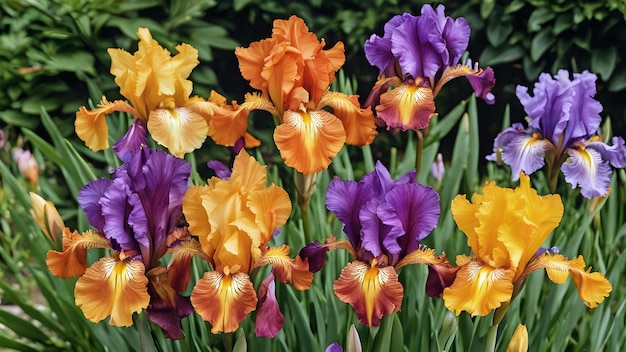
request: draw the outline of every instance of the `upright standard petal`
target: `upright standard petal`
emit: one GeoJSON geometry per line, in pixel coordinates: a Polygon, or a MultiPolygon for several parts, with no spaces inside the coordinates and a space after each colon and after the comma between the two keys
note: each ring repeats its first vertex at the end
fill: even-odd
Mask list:
{"type": "Polygon", "coordinates": [[[375,196],[373,188],[363,185],[365,184],[349,180],[343,181],[336,177],[329,184],[326,196],[326,207],[336,215],[338,219],[343,223],[343,229],[354,249],[361,248],[361,238],[360,234],[362,226],[359,219],[360,210],[368,200],[375,196]]]}
{"type": "Polygon", "coordinates": [[[225,275],[217,271],[212,271],[204,274],[203,278],[200,279],[194,288],[191,295],[191,302],[196,311],[200,314],[203,319],[211,323],[212,327],[211,332],[215,334],[221,331],[226,332],[234,332],[238,327],[240,322],[243,321],[250,312],[256,309],[257,301],[257,297],[253,286],[248,277],[245,273],[239,272],[232,275],[225,275]]]}
{"type": "Polygon", "coordinates": [[[75,293],[76,304],[80,307],[87,319],[93,322],[98,322],[110,316],[109,324],[116,326],[129,326],[133,324],[132,315],[139,312],[148,307],[150,300],[147,290],[148,280],[144,274],[145,267],[141,261],[133,260],[129,262],[119,261],[112,257],[103,257],[86,270],[84,275],[76,282],[75,293]]]}
{"type": "Polygon", "coordinates": [[[111,186],[112,182],[110,179],[100,179],[89,182],[79,191],[77,199],[81,207],[85,213],[90,224],[97,229],[102,232],[104,228],[105,219],[102,213],[102,207],[100,203],[100,200],[104,195],[107,189],[111,186]]]}
{"type": "Polygon", "coordinates": [[[339,278],[335,281],[334,288],[334,292],[340,300],[351,305],[355,310],[360,323],[369,326],[378,326],[382,317],[395,311],[399,311],[402,303],[403,293],[403,288],[398,280],[398,276],[394,268],[390,266],[379,267],[374,264],[370,265],[359,261],[354,261],[345,266],[339,278]]]}

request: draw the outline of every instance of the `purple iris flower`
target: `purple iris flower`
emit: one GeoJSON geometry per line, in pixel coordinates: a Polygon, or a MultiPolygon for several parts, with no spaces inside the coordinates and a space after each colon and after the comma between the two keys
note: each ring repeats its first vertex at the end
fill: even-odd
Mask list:
{"type": "Polygon", "coordinates": [[[572,80],[568,71],[560,70],[555,76],[545,73],[541,74],[538,82],[534,84],[533,97],[529,93],[527,87],[518,86],[516,92],[528,116],[528,127],[524,128],[521,123],[517,123],[501,132],[494,141],[493,154],[486,156],[488,160],[503,162],[511,167],[513,180],[518,180],[520,172],[531,174],[547,164],[551,191],[555,193],[559,170],[563,172],[566,181],[574,188],[579,185],[583,196],[589,198],[605,195],[609,190],[612,167],[619,168],[626,167],[626,150],[623,137],[612,137],[612,145],[603,142],[598,134],[601,121],[602,106],[594,97],[596,93],[596,75],[587,71],[573,74],[572,80]]]}
{"type": "Polygon", "coordinates": [[[328,187],[326,205],[344,225],[343,230],[349,240],[335,240],[332,236],[323,245],[315,241],[300,251],[301,258],[307,258],[312,271],[319,270],[323,265],[327,251],[339,248],[348,250],[352,255],[354,260],[343,269],[339,279],[335,281],[334,291],[339,299],[353,306],[361,323],[371,326],[379,325],[381,317],[400,309],[403,293],[402,286],[395,271],[408,264],[441,264],[443,257],[436,257],[433,250],[419,243],[436,227],[440,215],[439,196],[435,190],[416,182],[415,171],[408,172],[397,180],[392,180],[388,170],[378,161],[375,169],[366,175],[359,181],[333,179],[328,187]]]}
{"type": "Polygon", "coordinates": [[[142,148],[135,153],[129,153],[129,159],[114,172],[111,179],[101,179],[90,182],[79,192],[78,201],[85,212],[90,223],[109,240],[111,248],[117,251],[119,260],[128,261],[141,261],[145,268],[145,277],[149,279],[147,290],[150,296],[150,303],[146,311],[148,318],[163,329],[167,337],[175,339],[185,337],[180,325],[181,318],[189,315],[193,310],[188,297],[181,296],[168,282],[168,268],[159,262],[168,249],[168,243],[177,241],[167,237],[176,233],[178,223],[182,215],[182,201],[188,186],[191,167],[188,162],[164,152],[142,148]]]}
{"type": "Polygon", "coordinates": [[[464,64],[458,64],[467,47],[470,35],[470,27],[464,18],[453,19],[445,15],[443,5],[439,5],[435,10],[429,5],[423,5],[420,16],[414,16],[407,13],[395,16],[385,24],[383,38],[373,34],[365,43],[365,54],[369,62],[380,69],[380,77],[366,101],[365,106],[375,106],[377,114],[390,128],[411,129],[415,130],[427,127],[430,119],[435,113],[434,97],[438,94],[443,85],[452,79],[462,76],[467,77],[477,96],[492,104],[496,101],[490,89],[495,85],[494,71],[490,68],[483,70],[469,60],[464,64]]]}

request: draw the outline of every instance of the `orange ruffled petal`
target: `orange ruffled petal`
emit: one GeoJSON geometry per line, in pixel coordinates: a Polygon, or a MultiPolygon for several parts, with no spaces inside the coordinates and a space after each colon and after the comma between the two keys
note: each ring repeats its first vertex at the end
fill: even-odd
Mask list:
{"type": "Polygon", "coordinates": [[[530,267],[528,271],[534,270],[545,267],[549,277],[554,283],[563,284],[570,275],[578,289],[579,296],[589,308],[594,308],[603,301],[606,296],[607,298],[612,290],[612,284],[599,272],[591,272],[591,268],[585,271],[585,266],[584,258],[580,256],[573,260],[569,260],[564,256],[560,254],[544,254],[536,259],[530,267]]]}
{"type": "Polygon", "coordinates": [[[120,326],[129,326],[133,324],[132,315],[139,312],[148,307],[150,300],[147,290],[148,280],[144,274],[145,268],[142,262],[134,260],[129,262],[119,261],[112,257],[104,257],[87,269],[82,277],[76,282],[75,293],[76,304],[80,307],[87,319],[93,322],[98,322],[110,315],[109,325],[120,326]]]}
{"type": "Polygon", "coordinates": [[[466,311],[473,316],[477,315],[484,316],[488,315],[492,310],[500,306],[511,299],[513,291],[513,285],[512,280],[515,274],[514,269],[494,268],[477,260],[473,260],[461,267],[457,273],[454,283],[449,287],[444,289],[443,296],[445,306],[459,315],[462,311],[466,311]]]}
{"type": "Polygon", "coordinates": [[[254,288],[247,275],[241,272],[236,273],[231,276],[225,275],[217,271],[212,271],[204,274],[203,278],[198,281],[191,294],[191,302],[195,309],[201,316],[205,320],[211,323],[212,327],[212,333],[225,332],[234,332],[238,327],[240,322],[243,321],[250,312],[256,309],[257,297],[254,288]]]}
{"type": "Polygon", "coordinates": [[[255,220],[254,224],[259,234],[261,244],[266,244],[271,240],[275,230],[283,226],[287,221],[292,209],[291,201],[288,194],[284,189],[271,184],[268,188],[250,193],[246,204],[255,216],[255,220]]]}
{"type": "Polygon", "coordinates": [[[369,326],[378,326],[382,317],[389,314],[394,311],[399,311],[401,307],[403,295],[403,288],[398,280],[398,276],[394,268],[390,266],[382,267],[367,264],[359,261],[355,261],[346,265],[342,271],[340,277],[334,282],[334,291],[337,297],[342,301],[349,304],[354,308],[360,323],[369,326]]]}
{"type": "Polygon", "coordinates": [[[254,267],[259,267],[268,264],[272,264],[274,273],[278,280],[286,284],[293,284],[294,288],[301,290],[309,289],[313,279],[313,274],[309,270],[308,261],[303,261],[298,255],[294,260],[289,257],[290,248],[286,245],[282,245],[281,247],[275,248],[269,248],[255,264],[254,267]]]}
{"type": "Polygon", "coordinates": [[[404,84],[384,93],[380,97],[380,105],[376,106],[376,110],[380,118],[386,122],[388,128],[399,128],[402,130],[418,130],[427,127],[431,118],[435,115],[435,107],[433,93],[431,89],[426,87],[421,87],[415,84],[408,85],[404,84]]]}
{"type": "Polygon", "coordinates": [[[75,126],[75,130],[80,139],[84,141],[89,148],[94,151],[104,150],[109,148],[108,135],[108,127],[106,122],[105,115],[109,114],[116,111],[129,113],[136,117],[140,116],[139,112],[132,107],[125,101],[117,100],[109,103],[104,96],[97,108],[93,110],[88,110],[82,105],[76,113],[75,126]]]}
{"type": "Polygon", "coordinates": [[[348,96],[342,93],[329,91],[325,94],[320,102],[318,107],[330,106],[333,110],[334,115],[342,121],[346,135],[346,144],[361,146],[371,144],[374,138],[377,134],[374,115],[371,109],[361,109],[358,100],[358,96],[354,95],[348,96]]]}
{"type": "Polygon", "coordinates": [[[316,173],[326,169],[335,155],[342,149],[346,136],[341,121],[329,112],[322,110],[315,111],[285,111],[283,123],[275,128],[274,138],[285,164],[304,174],[316,173]]]}
{"type": "Polygon", "coordinates": [[[171,109],[160,109],[151,111],[147,126],[150,133],[155,141],[167,148],[171,154],[181,158],[187,153],[199,148],[205,140],[209,129],[207,122],[200,114],[186,107],[171,109]]]}
{"type": "Polygon", "coordinates": [[[64,229],[62,241],[63,251],[61,252],[49,250],[46,257],[46,263],[50,271],[54,276],[65,279],[83,275],[87,267],[86,262],[87,249],[92,248],[109,248],[109,242],[102,234],[91,230],[86,231],[81,235],[76,231],[72,232],[67,227],[64,229]]]}

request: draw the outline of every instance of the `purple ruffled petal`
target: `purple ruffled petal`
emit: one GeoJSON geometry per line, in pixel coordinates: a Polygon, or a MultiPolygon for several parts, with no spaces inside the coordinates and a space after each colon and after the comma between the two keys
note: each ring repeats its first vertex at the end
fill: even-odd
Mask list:
{"type": "Polygon", "coordinates": [[[330,183],[328,187],[326,199],[326,207],[335,214],[344,225],[343,231],[348,237],[354,249],[358,249],[361,245],[361,236],[360,238],[361,225],[359,221],[359,211],[368,199],[372,198],[374,191],[371,187],[368,187],[362,183],[358,183],[354,181],[345,181],[335,178],[330,183]]]}
{"type": "Polygon", "coordinates": [[[436,9],[436,13],[430,5],[423,5],[421,12],[421,20],[425,24],[424,28],[429,28],[428,40],[436,51],[441,57],[443,66],[451,66],[457,64],[468,45],[471,30],[467,21],[463,18],[459,18],[455,20],[445,15],[445,9],[444,5],[439,5],[436,9]]]}
{"type": "Polygon", "coordinates": [[[580,185],[582,195],[589,199],[600,196],[606,195],[610,187],[610,178],[612,174],[612,169],[608,162],[602,159],[600,152],[592,148],[577,148],[568,150],[569,161],[564,163],[561,168],[567,182],[571,184],[573,189],[580,185]]]}
{"type": "Polygon", "coordinates": [[[394,68],[396,60],[391,51],[391,36],[398,26],[405,21],[406,17],[411,16],[407,12],[402,15],[396,15],[385,24],[383,37],[372,34],[369,39],[365,41],[364,49],[366,57],[371,65],[377,66],[383,74],[388,77],[394,75],[394,68]]]}
{"type": "Polygon", "coordinates": [[[409,76],[414,79],[423,78],[434,78],[436,74],[442,66],[441,56],[428,40],[428,33],[433,30],[432,25],[420,17],[410,16],[393,32],[391,39],[391,50],[393,54],[397,59],[404,76],[409,76]]]}
{"type": "Polygon", "coordinates": [[[114,144],[113,149],[117,156],[124,162],[130,160],[131,156],[141,150],[143,146],[147,146],[147,138],[148,134],[144,124],[140,119],[135,119],[126,134],[114,144]]]}
{"type": "MultiPolygon", "coordinates": [[[[390,227],[383,224],[378,215],[378,207],[381,205],[379,199],[373,198],[368,201],[360,210],[359,214],[359,218],[362,228],[360,235],[362,242],[361,247],[371,253],[373,257],[377,257],[383,254],[383,247],[381,241],[384,236],[389,234],[390,227]]],[[[395,253],[399,253],[398,249],[395,253]]]]}
{"type": "Polygon", "coordinates": [[[258,295],[259,301],[256,316],[255,329],[254,329],[256,336],[272,338],[276,336],[278,332],[282,329],[284,322],[284,317],[280,311],[275,294],[275,282],[273,273],[270,273],[266,279],[261,284],[258,291],[258,295]]]}
{"type": "Polygon", "coordinates": [[[99,179],[90,182],[84,186],[78,194],[78,201],[80,205],[85,213],[90,224],[99,231],[103,233],[104,227],[104,217],[102,214],[102,208],[100,204],[100,200],[108,188],[112,183],[112,181],[108,179],[99,179]]]}
{"type": "MultiPolygon", "coordinates": [[[[139,251],[140,249],[133,235],[132,228],[128,222],[129,216],[133,209],[130,203],[137,203],[137,195],[130,192],[127,184],[120,178],[114,180],[101,199],[102,212],[104,219],[104,223],[103,232],[108,239],[118,244],[122,250],[129,251],[139,251]],[[129,203],[129,198],[132,198],[129,203]]],[[[141,217],[135,214],[134,218],[141,217]]]]}
{"type": "Polygon", "coordinates": [[[526,87],[518,86],[516,92],[518,97],[530,119],[529,125],[538,130],[555,145],[562,145],[563,150],[569,147],[581,139],[586,139],[592,136],[597,130],[601,121],[599,113],[603,110],[601,104],[593,98],[596,92],[595,84],[596,76],[586,71],[580,74],[574,74],[574,79],[570,80],[568,71],[561,70],[553,77],[545,72],[541,74],[533,89],[534,96],[530,96],[526,87]]]}
{"type": "Polygon", "coordinates": [[[232,172],[228,166],[227,166],[223,163],[217,160],[212,160],[207,163],[207,166],[212,169],[213,169],[217,177],[221,179],[229,179],[232,173],[232,172]]]}
{"type": "Polygon", "coordinates": [[[397,238],[389,237],[383,239],[383,245],[390,253],[394,253],[396,247],[402,249],[403,255],[415,251],[419,246],[419,242],[427,236],[436,226],[440,215],[439,196],[433,188],[417,184],[404,184],[398,185],[385,196],[385,203],[379,209],[379,215],[383,223],[394,228],[390,233],[398,232],[403,234],[397,238]]]}

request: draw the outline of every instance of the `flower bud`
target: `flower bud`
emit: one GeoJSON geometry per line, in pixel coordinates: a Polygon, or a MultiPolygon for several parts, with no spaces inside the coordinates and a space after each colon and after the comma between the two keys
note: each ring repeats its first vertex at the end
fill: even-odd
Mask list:
{"type": "Polygon", "coordinates": [[[32,203],[32,207],[30,211],[31,214],[48,239],[56,243],[57,239],[61,236],[65,227],[64,223],[58,211],[52,202],[46,200],[34,192],[30,192],[30,198],[32,203]]]}

